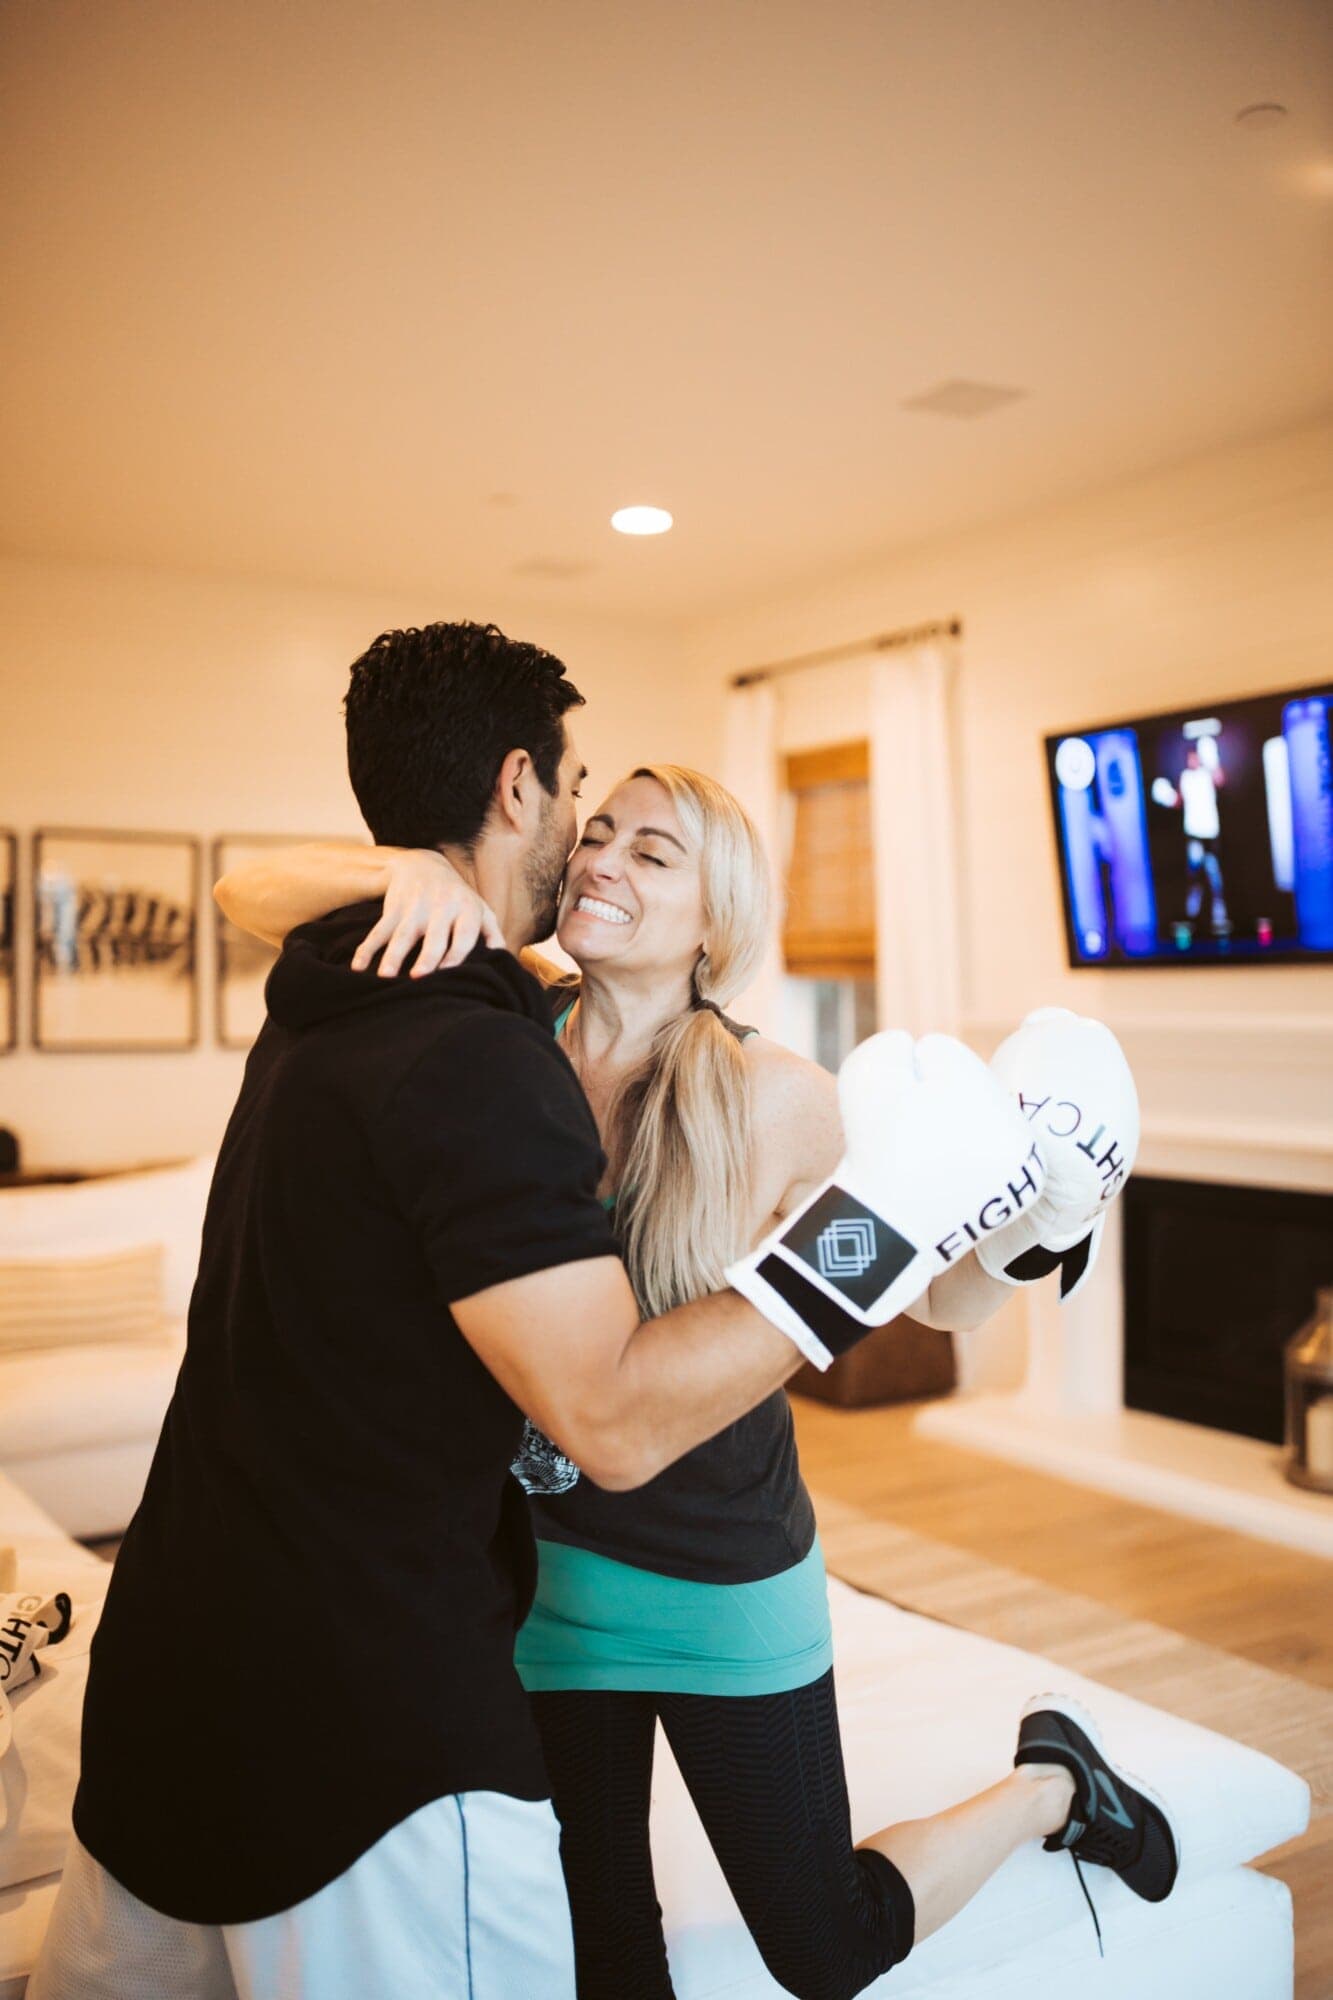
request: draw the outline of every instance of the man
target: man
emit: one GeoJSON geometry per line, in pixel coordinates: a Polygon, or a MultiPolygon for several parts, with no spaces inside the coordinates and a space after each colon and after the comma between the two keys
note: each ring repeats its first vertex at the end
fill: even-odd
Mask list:
{"type": "MultiPolygon", "coordinates": [[[[383,979],[349,964],[376,911],[360,903],[294,933],[269,981],[269,1018],[251,1054],[211,1190],[185,1358],[141,1505],[126,1535],[92,1653],[73,1850],[30,2000],[266,2000],[275,1996],[573,2000],[572,1954],[554,1819],[530,1715],[512,1665],[513,1633],[529,1602],[534,1550],[523,1496],[508,1472],[526,1412],[605,1487],[630,1488],[744,1413],[813,1353],[825,1360],[925,1290],[922,1257],[864,1206],[869,1191],[891,1213],[896,1197],[882,1173],[862,1177],[854,1311],[804,1248],[735,1274],[771,1320],[732,1291],[642,1325],[596,1190],[603,1162],[591,1113],[552,1035],[541,991],[508,952],[479,949],[464,965],[419,979],[383,979]]],[[[564,718],[582,700],[552,656],[472,624],[384,634],[354,666],[346,707],[351,783],[377,842],[441,848],[485,899],[512,948],[550,932],[583,770],[564,718]]],[[[947,1078],[940,1102],[968,1133],[966,1211],[1023,1170],[1032,1139],[1012,1100],[972,1057],[976,1075],[947,1078]]],[[[940,1237],[965,1198],[936,1198],[940,1237]]],[[[930,1079],[894,1078],[922,1110],[930,1079]]]]}
{"type": "Polygon", "coordinates": [[[1175,787],[1165,776],[1154,780],[1151,797],[1162,807],[1181,810],[1189,883],[1186,900],[1186,918],[1190,925],[1197,923],[1201,913],[1206,879],[1210,900],[1210,930],[1215,937],[1226,937],[1231,930],[1219,853],[1221,832],[1219,794],[1227,782],[1215,733],[1198,733],[1187,744],[1185,764],[1175,787]]]}

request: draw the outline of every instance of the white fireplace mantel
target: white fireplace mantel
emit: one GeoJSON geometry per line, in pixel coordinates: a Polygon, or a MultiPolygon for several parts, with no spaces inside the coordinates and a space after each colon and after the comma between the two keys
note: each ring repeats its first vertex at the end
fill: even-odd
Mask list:
{"type": "MultiPolygon", "coordinates": [[[[1248,1534],[1333,1558],[1333,1498],[1293,1487],[1282,1475],[1280,1448],[1208,1428],[1125,1409],[1123,1401],[1122,1232],[1118,1206],[1109,1212],[1098,1265],[1077,1297],[1061,1307],[1052,1281],[1025,1289],[1029,1363],[1023,1388],[1013,1395],[963,1395],[926,1407],[916,1421],[924,1434],[1248,1534]]],[[[1159,1114],[1145,1118],[1137,1171],[1148,1175],[1333,1193],[1333,1022],[1305,1020],[1266,1041],[1248,1021],[1245,1037],[1251,1067],[1244,1074],[1252,1099],[1267,1086],[1280,1103],[1278,1119],[1159,1114]],[[1287,1090],[1272,1091],[1275,1070],[1283,1071],[1287,1090]]],[[[1225,1019],[1189,1028],[1191,1080],[1225,1071],[1242,1024],[1225,1019]]],[[[1181,1023],[1144,1027],[1164,1056],[1163,1035],[1177,1062],[1183,1056],[1181,1023]]],[[[1142,1086],[1145,1052],[1117,1022],[1142,1086]]]]}

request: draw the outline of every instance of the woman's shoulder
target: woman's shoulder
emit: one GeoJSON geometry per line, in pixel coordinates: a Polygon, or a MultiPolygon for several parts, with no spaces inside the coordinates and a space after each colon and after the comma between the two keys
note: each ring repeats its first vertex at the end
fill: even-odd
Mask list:
{"type": "Polygon", "coordinates": [[[821,1066],[763,1035],[753,1034],[742,1044],[751,1086],[751,1099],[757,1138],[775,1137],[788,1128],[813,1127],[821,1135],[832,1128],[840,1133],[836,1079],[821,1066]]]}
{"type": "Polygon", "coordinates": [[[836,1090],[836,1079],[820,1065],[757,1031],[751,1031],[741,1045],[758,1088],[804,1090],[814,1093],[836,1090]]]}
{"type": "Polygon", "coordinates": [[[789,1212],[831,1173],[844,1148],[835,1078],[819,1065],[760,1035],[743,1044],[751,1088],[752,1148],[755,1178],[754,1224],[759,1234],[771,1226],[774,1218],[789,1212]]]}

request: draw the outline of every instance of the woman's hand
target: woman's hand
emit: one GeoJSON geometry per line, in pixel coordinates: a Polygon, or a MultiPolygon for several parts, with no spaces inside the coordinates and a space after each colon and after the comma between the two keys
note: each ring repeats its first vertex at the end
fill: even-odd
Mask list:
{"type": "Polygon", "coordinates": [[[414,947],[420,946],[409,976],[415,978],[463,963],[480,939],[493,949],[507,948],[495,914],[440,853],[429,850],[403,850],[388,862],[382,915],[358,947],[352,961],[352,970],[367,970],[376,953],[383,949],[377,975],[386,978],[396,976],[414,947]]]}

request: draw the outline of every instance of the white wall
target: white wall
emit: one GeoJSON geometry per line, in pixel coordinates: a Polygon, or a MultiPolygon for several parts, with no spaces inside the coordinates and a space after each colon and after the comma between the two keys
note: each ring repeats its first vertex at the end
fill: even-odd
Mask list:
{"type": "MultiPolygon", "coordinates": [[[[350,662],[382,628],[441,617],[487,616],[559,653],[589,702],[571,721],[590,773],[589,792],[608,786],[632,760],[650,757],[716,763],[716,700],[694,700],[676,634],[547,608],[441,603],[420,596],[341,594],[183,574],[8,559],[0,561],[0,824],[23,834],[20,915],[26,913],[32,830],[41,825],[160,830],[200,835],[272,831],[365,834],[346,778],[341,704],[350,662]]],[[[183,1155],[215,1146],[239,1085],[243,1058],[213,1042],[211,903],[201,926],[202,1045],[193,1052],[124,1055],[39,1053],[30,1046],[30,925],[19,922],[20,1048],[0,1058],[0,1122],[18,1131],[30,1166],[107,1164],[183,1155]]]]}
{"type": "MultiPolygon", "coordinates": [[[[1055,1002],[1104,1017],[1121,1031],[1141,1086],[1146,1136],[1142,1163],[1157,1170],[1333,1186],[1333,969],[1310,968],[1072,971],[1067,968],[1042,740],[1053,729],[1327,679],[1333,664],[1333,425],[1322,425],[1177,466],[1045,513],[909,552],[817,591],[713,622],[692,636],[693,657],[721,684],[731,670],[953,615],[965,622],[958,707],[967,1033],[983,1050],[1035,1003],[1055,1002]]],[[[788,684],[787,743],[830,741],[856,733],[865,711],[865,668],[834,664],[788,684]]]]}
{"type": "MultiPolygon", "coordinates": [[[[1122,1030],[1144,1092],[1148,1165],[1224,1174],[1239,1131],[1247,1177],[1314,1181],[1328,1165],[1333,1113],[1333,972],[1307,969],[1072,974],[1066,966],[1040,738],[1052,728],[1327,677],[1333,612],[1333,425],[1259,441],[1038,515],[905,554],[823,589],[706,623],[684,638],[669,629],[619,627],[571,613],[321,593],[191,576],[0,561],[0,609],[6,641],[0,721],[0,825],[97,824],[198,832],[357,830],[344,772],[339,707],[349,661],[382,626],[437,616],[487,614],[559,651],[590,699],[577,724],[596,790],[645,753],[717,767],[725,677],[746,665],[952,614],[965,621],[960,705],[968,1031],[983,1048],[1030,1006],[1048,998],[1101,1014],[1122,1030]]],[[[0,1121],[19,1130],[32,1164],[92,1163],[185,1153],[215,1142],[238,1086],[241,1058],[208,1045],[189,1055],[53,1057],[28,1047],[27,952],[21,975],[22,1047],[0,1061],[0,1121]]],[[[864,676],[845,667],[822,670],[793,692],[787,741],[838,740],[863,726],[864,676]]],[[[1022,1341],[1010,1315],[981,1370],[994,1378],[1018,1366],[1022,1341]]],[[[203,934],[204,1022],[211,1033],[211,929],[203,934]]]]}

